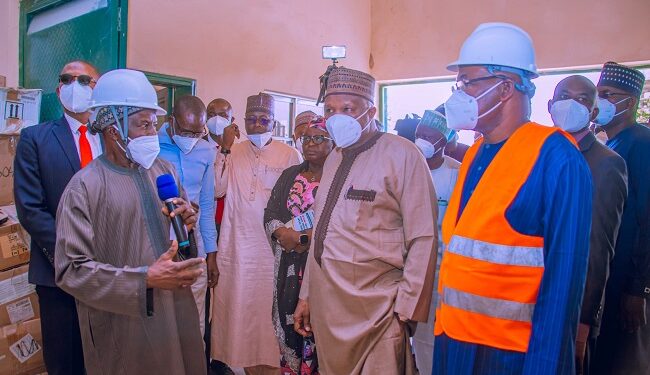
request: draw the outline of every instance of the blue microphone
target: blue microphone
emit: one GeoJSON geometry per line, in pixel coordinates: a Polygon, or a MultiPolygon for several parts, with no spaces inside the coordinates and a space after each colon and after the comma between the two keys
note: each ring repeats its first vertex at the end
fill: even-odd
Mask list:
{"type": "MultiPolygon", "coordinates": [[[[174,199],[179,198],[179,192],[174,177],[168,173],[157,177],[157,189],[159,198],[164,202],[166,207],[171,214],[177,206],[173,203],[174,199]]],[[[179,258],[184,259],[190,259],[190,243],[187,231],[182,219],[180,216],[176,215],[175,217],[170,218],[178,243],[178,250],[179,258]]]]}

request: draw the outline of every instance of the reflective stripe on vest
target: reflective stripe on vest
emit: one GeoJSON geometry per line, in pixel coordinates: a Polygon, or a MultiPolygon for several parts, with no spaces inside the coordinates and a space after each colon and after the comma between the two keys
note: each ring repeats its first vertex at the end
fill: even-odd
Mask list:
{"type": "Polygon", "coordinates": [[[535,304],[522,303],[480,296],[447,287],[443,288],[442,302],[447,305],[467,311],[497,318],[531,323],[534,310],[535,304]]]}
{"type": "Polygon", "coordinates": [[[571,140],[570,136],[562,131],[532,123],[521,126],[505,143],[485,170],[460,214],[461,198],[468,172],[484,140],[480,140],[467,151],[443,221],[443,240],[447,245],[440,270],[438,290],[439,295],[434,331],[435,335],[445,334],[453,339],[500,349],[521,352],[527,352],[532,328],[532,319],[544,270],[544,237],[537,235],[530,235],[518,232],[514,229],[506,216],[507,211],[528,179],[539,157],[543,145],[551,134],[561,133],[571,140]]]}
{"type": "Polygon", "coordinates": [[[538,247],[512,246],[493,244],[456,235],[452,237],[446,251],[452,253],[470,258],[498,264],[518,266],[543,267],[544,261],[543,248],[538,247]]]}

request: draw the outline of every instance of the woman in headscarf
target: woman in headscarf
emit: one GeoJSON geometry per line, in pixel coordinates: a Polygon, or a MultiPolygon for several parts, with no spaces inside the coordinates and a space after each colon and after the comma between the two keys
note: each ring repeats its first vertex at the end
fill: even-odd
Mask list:
{"type": "Polygon", "coordinates": [[[305,161],[301,164],[286,169],[278,180],[272,191],[264,216],[265,227],[275,255],[275,275],[273,317],[274,327],[280,346],[282,374],[309,375],[318,373],[318,368],[313,337],[304,338],[293,330],[293,316],[298,300],[312,234],[313,213],[311,208],[322,174],[323,164],[334,147],[334,143],[327,132],[324,119],[319,117],[310,121],[307,129],[301,137],[305,161]]]}

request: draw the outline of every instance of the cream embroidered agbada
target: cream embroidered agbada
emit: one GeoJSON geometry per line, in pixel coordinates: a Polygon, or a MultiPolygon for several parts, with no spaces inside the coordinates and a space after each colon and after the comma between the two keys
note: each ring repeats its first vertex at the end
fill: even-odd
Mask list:
{"type": "Polygon", "coordinates": [[[233,145],[230,156],[218,155],[216,170],[216,195],[226,197],[223,221],[219,238],[219,253],[217,258],[220,274],[215,293],[212,326],[212,357],[234,367],[250,367],[262,365],[279,367],[279,346],[273,330],[272,317],[274,273],[274,256],[265,232],[263,216],[272,189],[283,170],[302,161],[298,151],[283,143],[274,140],[260,150],[249,141],[233,145]]]}
{"type": "Polygon", "coordinates": [[[310,303],[311,319],[318,352],[321,374],[397,374],[412,373],[413,367],[406,326],[398,320],[397,313],[413,321],[427,322],[432,291],[437,247],[437,213],[436,198],[429,170],[421,153],[411,142],[397,136],[377,132],[368,142],[355,148],[334,150],[327,159],[315,205],[316,224],[301,294],[310,303]]]}

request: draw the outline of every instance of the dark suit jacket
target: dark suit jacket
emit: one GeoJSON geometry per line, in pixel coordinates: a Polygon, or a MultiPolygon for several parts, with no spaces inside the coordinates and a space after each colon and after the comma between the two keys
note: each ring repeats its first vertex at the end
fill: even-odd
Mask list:
{"type": "Polygon", "coordinates": [[[29,271],[29,282],[38,285],[55,287],[53,262],[56,238],[55,217],[60,198],[69,181],[80,168],[80,160],[72,132],[65,118],[25,128],[21,132],[14,163],[14,193],[18,216],[21,224],[31,236],[31,255],[29,271]]]}
{"type": "Polygon", "coordinates": [[[615,244],[619,229],[625,201],[627,197],[627,170],[623,158],[603,144],[599,143],[592,133],[588,133],[579,143],[579,147],[589,166],[592,175],[593,191],[592,225],[590,239],[590,250],[588,271],[582,307],[580,322],[591,326],[592,336],[598,335],[599,328],[603,310],[606,283],[609,276],[609,267],[614,255],[615,244]]]}

